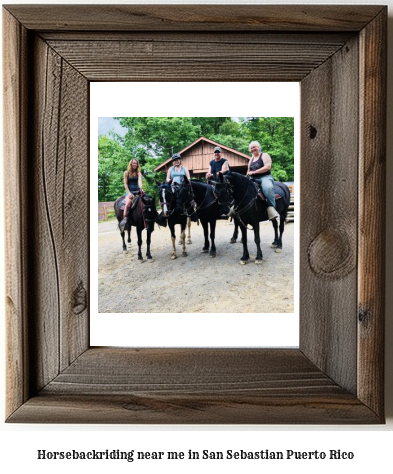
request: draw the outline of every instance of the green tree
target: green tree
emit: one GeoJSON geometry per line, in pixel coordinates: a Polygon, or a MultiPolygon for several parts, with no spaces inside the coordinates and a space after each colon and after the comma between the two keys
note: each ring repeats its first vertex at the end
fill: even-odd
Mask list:
{"type": "Polygon", "coordinates": [[[110,201],[114,201],[118,197],[124,193],[124,189],[123,174],[129,163],[131,156],[117,140],[101,135],[98,139],[98,200],[103,202],[110,201]]]}
{"type": "Polygon", "coordinates": [[[263,150],[272,156],[272,174],[276,180],[285,181],[294,179],[294,120],[290,117],[242,117],[238,118],[224,117],[117,117],[120,124],[128,130],[124,137],[111,132],[108,136],[100,136],[98,141],[99,161],[98,172],[99,186],[98,193],[100,201],[109,201],[114,200],[120,195],[124,193],[123,174],[132,158],[139,159],[143,173],[143,183],[144,189],[149,195],[157,196],[157,187],[154,180],[165,180],[165,174],[154,172],[155,167],[171,157],[173,153],[178,152],[202,136],[244,153],[249,154],[248,146],[251,140],[258,140],[263,150]]]}

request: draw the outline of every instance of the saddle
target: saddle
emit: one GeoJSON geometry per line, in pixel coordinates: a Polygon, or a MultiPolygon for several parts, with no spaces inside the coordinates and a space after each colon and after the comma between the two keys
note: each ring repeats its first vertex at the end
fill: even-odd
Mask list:
{"type": "MultiPolygon", "coordinates": [[[[257,191],[257,193],[258,199],[262,201],[266,201],[266,198],[263,193],[261,189],[257,183],[253,180],[252,181],[257,191]]],[[[274,185],[275,191],[275,199],[276,201],[284,197],[283,191],[279,187],[275,186],[274,185]]]]}
{"type": "MultiPolygon", "coordinates": [[[[139,200],[140,196],[138,193],[133,200],[130,207],[130,210],[135,208],[136,205],[139,200]]],[[[125,205],[126,197],[124,196],[122,200],[120,202],[120,207],[119,205],[120,210],[124,211],[125,207],[125,205]]]]}

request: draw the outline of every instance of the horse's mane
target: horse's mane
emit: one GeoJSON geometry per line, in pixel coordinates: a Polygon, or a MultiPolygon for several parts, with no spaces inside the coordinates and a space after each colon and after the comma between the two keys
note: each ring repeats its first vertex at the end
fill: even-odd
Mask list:
{"type": "Polygon", "coordinates": [[[232,176],[236,179],[238,179],[242,180],[246,182],[250,179],[246,176],[234,171],[229,171],[223,175],[225,179],[225,176],[232,176]]]}
{"type": "Polygon", "coordinates": [[[192,184],[195,184],[201,186],[199,185],[205,186],[209,186],[208,183],[205,182],[200,180],[193,179],[189,182],[192,184]]]}

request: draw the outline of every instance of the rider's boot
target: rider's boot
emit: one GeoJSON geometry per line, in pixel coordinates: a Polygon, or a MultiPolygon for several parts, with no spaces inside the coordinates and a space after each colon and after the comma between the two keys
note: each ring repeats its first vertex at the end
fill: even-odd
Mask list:
{"type": "Polygon", "coordinates": [[[273,206],[268,206],[267,209],[268,216],[269,220],[273,220],[279,217],[280,216],[279,214],[273,206]]]}
{"type": "Polygon", "coordinates": [[[121,233],[123,233],[125,229],[125,226],[127,222],[127,217],[123,219],[119,224],[119,228],[121,233]]]}

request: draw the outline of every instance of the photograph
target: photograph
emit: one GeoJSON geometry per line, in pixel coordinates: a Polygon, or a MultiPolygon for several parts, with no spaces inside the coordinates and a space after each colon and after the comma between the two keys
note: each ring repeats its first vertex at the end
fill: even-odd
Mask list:
{"type": "Polygon", "coordinates": [[[294,218],[295,182],[294,117],[98,117],[98,313],[294,313],[294,218]]]}

